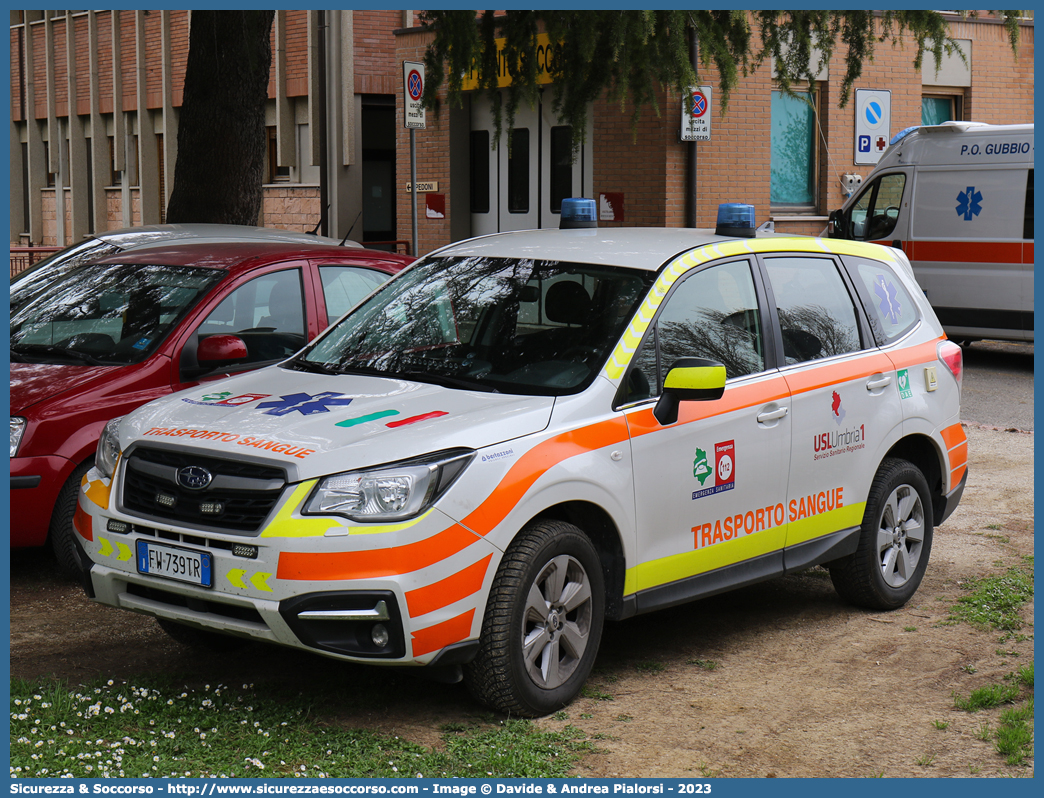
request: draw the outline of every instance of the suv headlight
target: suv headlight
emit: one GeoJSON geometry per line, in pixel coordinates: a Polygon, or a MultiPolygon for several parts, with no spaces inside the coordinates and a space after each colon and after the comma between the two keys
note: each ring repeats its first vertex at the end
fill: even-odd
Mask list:
{"type": "Polygon", "coordinates": [[[16,456],[26,425],[26,419],[21,417],[10,416],[10,457],[13,458],[16,456]]]}
{"type": "Polygon", "coordinates": [[[109,421],[104,428],[98,443],[95,458],[95,466],[104,478],[112,478],[120,454],[119,437],[119,428],[122,416],[109,421]]]}
{"type": "Polygon", "coordinates": [[[324,478],[313,491],[304,508],[306,514],[343,516],[353,520],[366,522],[403,520],[417,516],[429,508],[452,484],[469,463],[474,455],[474,451],[457,449],[385,466],[343,473],[324,478]]]}

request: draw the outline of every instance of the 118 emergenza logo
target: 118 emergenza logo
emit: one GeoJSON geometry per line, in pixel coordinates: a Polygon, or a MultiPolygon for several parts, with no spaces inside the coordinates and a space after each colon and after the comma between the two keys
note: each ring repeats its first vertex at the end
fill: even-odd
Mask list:
{"type": "Polygon", "coordinates": [[[714,444],[714,465],[712,470],[707,452],[700,448],[696,448],[693,470],[694,477],[698,479],[702,488],[692,493],[692,500],[734,489],[735,485],[735,447],[734,440],[714,444]],[[707,480],[713,472],[715,478],[712,485],[706,486],[707,480]]]}

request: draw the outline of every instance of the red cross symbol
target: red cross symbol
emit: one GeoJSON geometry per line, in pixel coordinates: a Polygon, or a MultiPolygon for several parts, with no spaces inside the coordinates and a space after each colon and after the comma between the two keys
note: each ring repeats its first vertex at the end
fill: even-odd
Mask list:
{"type": "Polygon", "coordinates": [[[876,147],[878,151],[883,151],[885,148],[887,143],[885,139],[879,136],[876,142],[876,147]]]}

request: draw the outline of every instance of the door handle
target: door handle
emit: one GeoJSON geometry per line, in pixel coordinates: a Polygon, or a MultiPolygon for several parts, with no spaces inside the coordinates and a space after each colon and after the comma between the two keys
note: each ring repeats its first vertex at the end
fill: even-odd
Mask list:
{"type": "Polygon", "coordinates": [[[891,375],[880,375],[882,376],[873,378],[867,382],[866,387],[870,391],[885,387],[890,384],[892,379],[891,375]]]}
{"type": "Polygon", "coordinates": [[[787,407],[780,407],[775,410],[763,412],[758,414],[757,419],[758,423],[766,423],[780,419],[787,415],[789,408],[787,407]]]}

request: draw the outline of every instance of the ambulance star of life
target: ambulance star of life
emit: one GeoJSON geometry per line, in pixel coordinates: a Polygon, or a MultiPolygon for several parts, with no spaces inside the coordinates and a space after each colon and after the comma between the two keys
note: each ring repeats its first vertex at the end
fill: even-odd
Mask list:
{"type": "Polygon", "coordinates": [[[155,616],[164,630],[182,643],[226,651],[253,641],[281,644],[353,662],[422,668],[445,681],[463,680],[474,696],[499,711],[537,717],[575,699],[595,662],[604,624],[820,565],[828,569],[838,594],[857,606],[885,610],[902,606],[914,594],[927,568],[935,530],[956,508],[967,480],[967,441],[959,420],[962,350],[945,336],[902,251],[863,242],[780,235],[756,230],[753,206],[723,204],[716,230],[597,228],[593,200],[575,199],[563,203],[562,229],[497,234],[451,244],[426,256],[370,295],[306,348],[281,364],[162,398],[108,424],[82,488],[74,523],[87,594],[104,604],[155,616]]]}

